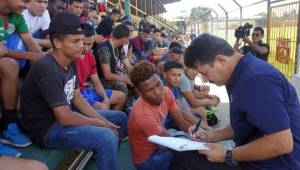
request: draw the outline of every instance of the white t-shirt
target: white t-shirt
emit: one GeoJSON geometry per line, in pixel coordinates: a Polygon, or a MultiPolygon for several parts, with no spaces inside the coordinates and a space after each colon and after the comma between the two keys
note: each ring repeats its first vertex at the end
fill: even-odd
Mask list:
{"type": "Polygon", "coordinates": [[[29,13],[28,9],[27,9],[23,11],[22,14],[25,20],[28,27],[30,33],[33,34],[37,32],[39,30],[47,30],[49,27],[50,22],[50,18],[48,10],[45,11],[43,15],[39,17],[40,16],[33,16],[29,13]]]}

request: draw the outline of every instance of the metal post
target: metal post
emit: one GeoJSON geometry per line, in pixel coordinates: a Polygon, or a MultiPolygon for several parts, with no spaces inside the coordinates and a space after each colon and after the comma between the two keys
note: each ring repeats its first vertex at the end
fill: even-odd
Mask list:
{"type": "Polygon", "coordinates": [[[232,1],[239,7],[240,11],[240,25],[242,25],[242,9],[243,7],[235,0],[232,1]]]}
{"type": "Polygon", "coordinates": [[[225,24],[225,40],[228,40],[228,13],[225,9],[224,7],[219,4],[218,4],[220,8],[224,11],[226,17],[225,24]]]}
{"type": "Polygon", "coordinates": [[[139,1],[135,0],[135,6],[136,4],[135,8],[136,7],[135,9],[136,13],[136,17],[138,17],[138,9],[137,11],[138,7],[138,2],[139,1]]]}
{"type": "MultiPolygon", "coordinates": [[[[300,74],[300,15],[298,11],[298,15],[297,21],[298,19],[297,32],[297,44],[296,55],[297,53],[296,58],[294,70],[294,73],[299,74],[300,74]]],[[[300,3],[299,6],[298,10],[299,12],[300,10],[300,3]]],[[[299,97],[300,99],[300,96],[299,97]]]]}
{"type": "Polygon", "coordinates": [[[131,16],[130,15],[131,13],[130,0],[124,0],[124,1],[125,15],[128,16],[128,17],[130,21],[131,16]]]}
{"type": "Polygon", "coordinates": [[[216,15],[216,34],[218,34],[218,16],[219,16],[217,12],[213,9],[212,10],[216,15]]]}
{"type": "Polygon", "coordinates": [[[149,14],[152,15],[153,15],[153,9],[152,11],[153,7],[153,0],[150,0],[150,9],[149,14]]]}
{"type": "Polygon", "coordinates": [[[147,4],[146,6],[147,0],[144,0],[144,12],[147,13],[147,4]]]}
{"type": "Polygon", "coordinates": [[[270,8],[271,4],[271,0],[267,0],[267,18],[268,16],[267,21],[267,42],[270,43],[270,27],[271,29],[270,25],[270,21],[269,21],[271,17],[272,13],[271,15],[271,9],[270,8]]]}

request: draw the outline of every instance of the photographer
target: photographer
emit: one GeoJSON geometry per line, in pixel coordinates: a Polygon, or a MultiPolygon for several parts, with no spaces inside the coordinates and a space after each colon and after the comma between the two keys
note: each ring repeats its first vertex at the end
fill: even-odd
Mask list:
{"type": "Polygon", "coordinates": [[[267,43],[263,43],[262,38],[263,40],[264,35],[264,31],[262,27],[255,27],[252,34],[252,42],[247,35],[243,37],[237,36],[235,37],[237,38],[234,47],[237,51],[243,54],[247,54],[249,52],[254,56],[263,60],[266,61],[268,60],[269,49],[270,49],[269,45],[267,43]],[[239,49],[240,44],[241,46],[240,39],[244,39],[242,40],[249,45],[245,46],[243,46],[243,47],[239,49]]]}

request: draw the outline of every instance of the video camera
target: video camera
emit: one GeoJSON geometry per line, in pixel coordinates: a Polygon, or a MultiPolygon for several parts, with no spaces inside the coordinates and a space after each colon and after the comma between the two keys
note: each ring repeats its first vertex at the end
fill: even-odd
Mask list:
{"type": "Polygon", "coordinates": [[[239,27],[235,29],[235,37],[238,38],[243,38],[247,36],[250,36],[250,29],[254,26],[248,23],[244,23],[246,24],[243,26],[239,26],[239,27]]]}

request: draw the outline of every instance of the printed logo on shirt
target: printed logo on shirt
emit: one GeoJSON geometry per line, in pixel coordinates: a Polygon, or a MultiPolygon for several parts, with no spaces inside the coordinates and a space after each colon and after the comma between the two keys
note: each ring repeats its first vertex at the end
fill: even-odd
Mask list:
{"type": "Polygon", "coordinates": [[[15,30],[15,28],[14,24],[10,23],[8,23],[8,34],[12,34],[15,30]]]}
{"type": "Polygon", "coordinates": [[[64,91],[66,95],[68,103],[71,104],[71,100],[73,99],[75,87],[76,78],[75,74],[72,79],[71,79],[65,84],[64,91]]]}

